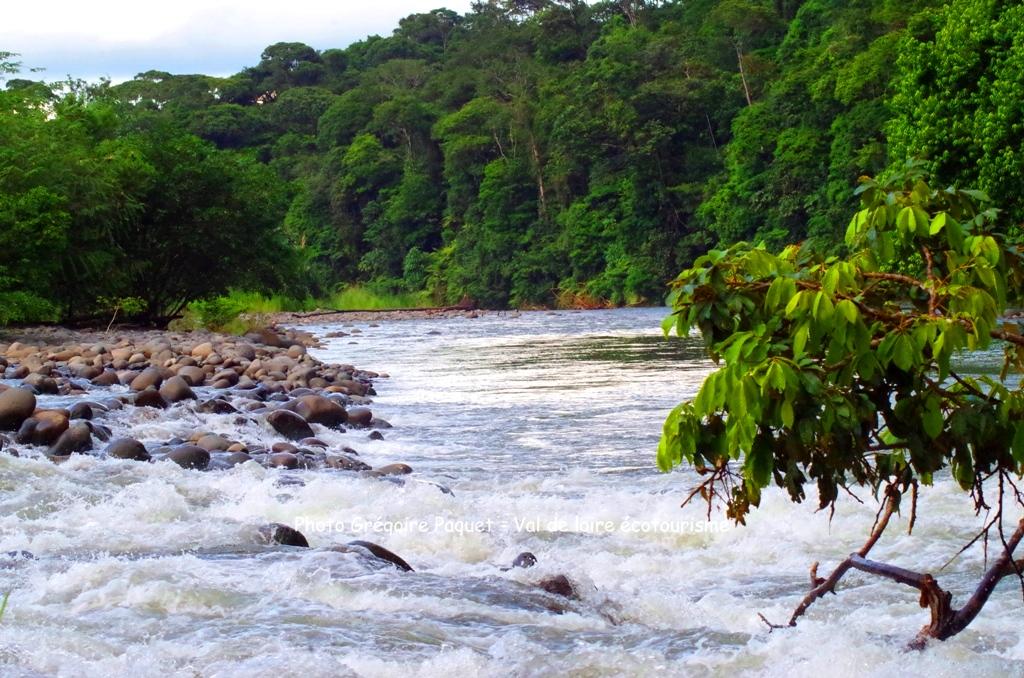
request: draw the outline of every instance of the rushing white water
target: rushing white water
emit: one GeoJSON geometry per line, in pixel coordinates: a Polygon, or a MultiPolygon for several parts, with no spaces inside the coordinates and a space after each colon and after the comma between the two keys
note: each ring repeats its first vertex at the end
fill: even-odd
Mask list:
{"type": "MultiPolygon", "coordinates": [[[[368,441],[365,431],[316,432],[333,446],[351,445],[372,465],[404,461],[416,470],[404,485],[334,472],[268,470],[251,463],[227,471],[195,472],[165,463],[103,461],[81,454],[66,464],[0,455],[0,551],[29,550],[36,558],[0,560],[1,591],[13,590],[0,630],[0,676],[280,676],[787,675],[996,675],[1022,673],[1021,591],[1007,579],[968,632],[917,655],[900,651],[926,619],[912,590],[850,573],[835,596],[818,602],[796,628],[768,634],[756,614],[783,622],[807,588],[807,567],[817,559],[827,568],[863,543],[878,505],[843,499],[834,518],[769,491],[745,527],[737,528],[699,506],[678,506],[695,477],[686,470],[660,475],[653,466],[660,424],[671,405],[693,394],[710,367],[693,342],[665,342],[657,329],[662,310],[507,315],[313,328],[317,333],[357,329],[362,332],[329,340],[316,356],[392,374],[376,383],[375,413],[395,424],[383,441],[368,441]],[[322,549],[357,538],[378,542],[402,556],[417,570],[407,574],[358,555],[322,549]],[[307,534],[313,550],[258,546],[254,531],[269,520],[291,524],[307,534]],[[583,597],[561,615],[551,610],[553,598],[529,585],[553,574],[566,574],[583,597]],[[537,567],[503,571],[522,550],[537,554],[537,567]]],[[[958,490],[941,480],[925,492],[913,537],[898,520],[872,555],[914,569],[936,571],[982,524],[958,490]]],[[[154,442],[202,428],[251,442],[275,440],[269,431],[236,422],[237,415],[188,415],[139,409],[112,414],[112,428],[154,442]]],[[[981,549],[972,549],[940,574],[940,581],[962,601],[983,566],[981,549]]]]}

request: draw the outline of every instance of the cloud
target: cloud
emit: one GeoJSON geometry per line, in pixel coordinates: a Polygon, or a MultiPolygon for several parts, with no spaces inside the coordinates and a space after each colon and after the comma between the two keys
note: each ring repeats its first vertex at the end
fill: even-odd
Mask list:
{"type": "Polygon", "coordinates": [[[345,46],[372,34],[389,35],[403,16],[444,6],[459,12],[468,11],[472,0],[382,0],[367,3],[348,0],[303,0],[291,3],[265,0],[172,0],[166,3],[113,0],[87,3],[62,0],[55,2],[18,3],[4,9],[0,33],[0,51],[14,51],[25,66],[46,68],[41,77],[58,80],[67,75],[92,79],[103,76],[122,81],[149,69],[183,73],[231,74],[256,63],[263,48],[278,41],[304,42],[320,49],[345,46]]]}

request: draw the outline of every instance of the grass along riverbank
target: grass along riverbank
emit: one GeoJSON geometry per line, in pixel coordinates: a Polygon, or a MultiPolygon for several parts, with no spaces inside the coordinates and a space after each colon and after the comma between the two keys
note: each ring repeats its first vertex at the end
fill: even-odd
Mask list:
{"type": "Polygon", "coordinates": [[[207,300],[196,301],[188,306],[180,323],[184,329],[204,328],[238,334],[243,334],[254,326],[265,324],[265,317],[282,314],[310,312],[320,309],[343,311],[369,311],[397,309],[421,308],[433,304],[430,296],[426,292],[392,294],[361,286],[351,286],[340,290],[328,297],[318,299],[311,297],[299,298],[279,294],[265,295],[261,293],[232,290],[226,295],[207,300]]]}
{"type": "MultiPolygon", "coordinates": [[[[430,317],[463,312],[440,306],[428,291],[392,293],[369,286],[353,285],[339,290],[330,296],[321,298],[307,297],[301,298],[278,294],[266,295],[262,293],[234,290],[225,295],[208,300],[196,301],[189,305],[181,322],[181,329],[206,329],[241,334],[268,322],[301,323],[311,322],[303,314],[315,313],[319,317],[338,312],[337,321],[367,319],[405,319],[411,317],[430,317]],[[353,314],[364,311],[366,316],[353,314]]],[[[533,310],[592,310],[614,308],[611,302],[576,292],[564,291],[557,296],[553,307],[532,306],[509,310],[509,312],[533,310]]]]}

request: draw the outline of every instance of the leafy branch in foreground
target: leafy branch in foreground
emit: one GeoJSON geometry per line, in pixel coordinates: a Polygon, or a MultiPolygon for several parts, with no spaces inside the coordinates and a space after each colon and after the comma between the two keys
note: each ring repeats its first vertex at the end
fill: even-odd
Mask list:
{"type": "Polygon", "coordinates": [[[918,640],[949,638],[971,623],[1002,576],[1021,573],[1011,555],[1024,533],[1002,534],[1004,500],[1022,501],[1014,481],[1024,469],[1024,391],[1007,385],[1007,375],[1024,367],[1024,338],[1017,323],[1001,321],[1008,304],[1022,289],[1022,258],[1017,248],[1005,245],[997,230],[1000,214],[980,191],[932,188],[914,166],[886,183],[865,178],[858,190],[861,206],[845,233],[850,256],[824,259],[796,244],[777,255],[745,243],[704,256],[674,281],[673,311],[663,328],[685,337],[693,327],[700,331],[708,353],[720,368],[708,376],[695,398],[676,407],[666,420],[657,455],[662,470],[687,462],[704,478],[686,501],[701,496],[709,506],[723,501],[729,517],[741,524],[768,485],[783,487],[795,503],[805,499],[807,483],[816,485],[820,509],[833,508],[840,493],[864,486],[884,501],[869,541],[824,580],[812,568],[812,590],[788,622],[790,626],[851,568],[869,572],[920,589],[922,606],[931,608],[932,622],[922,630],[918,640]],[[957,611],[933,577],[865,559],[906,493],[913,492],[915,519],[917,486],[931,484],[936,473],[947,471],[971,498],[976,512],[995,510],[979,537],[997,531],[1002,549],[966,606],[957,611]],[[987,350],[994,340],[1005,342],[1005,362],[999,378],[962,376],[950,364],[955,353],[987,350]],[[993,506],[985,492],[997,484],[993,506]]]}

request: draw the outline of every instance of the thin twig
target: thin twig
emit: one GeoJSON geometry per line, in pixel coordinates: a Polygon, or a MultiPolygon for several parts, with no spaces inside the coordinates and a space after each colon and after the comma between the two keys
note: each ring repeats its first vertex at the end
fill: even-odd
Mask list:
{"type": "Polygon", "coordinates": [[[951,564],[972,546],[980,539],[987,534],[991,527],[993,521],[989,521],[985,525],[976,535],[955,554],[940,567],[939,571],[943,570],[951,564]]]}
{"type": "Polygon", "coordinates": [[[929,283],[928,287],[929,299],[929,315],[933,316],[938,315],[937,311],[938,307],[938,298],[936,288],[937,279],[934,273],[934,264],[931,250],[927,247],[922,247],[922,251],[926,262],[926,273],[929,283]]]}
{"type": "Polygon", "coordinates": [[[911,505],[908,528],[908,535],[912,534],[913,529],[916,523],[917,514],[918,492],[918,482],[915,477],[910,486],[911,494],[911,505]]]}
{"type": "Polygon", "coordinates": [[[115,320],[120,309],[120,305],[116,305],[112,316],[106,328],[106,332],[109,333],[112,326],[115,320]]]}

